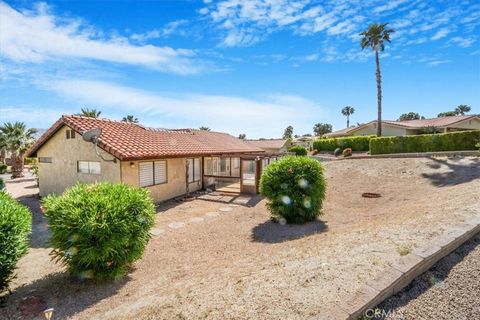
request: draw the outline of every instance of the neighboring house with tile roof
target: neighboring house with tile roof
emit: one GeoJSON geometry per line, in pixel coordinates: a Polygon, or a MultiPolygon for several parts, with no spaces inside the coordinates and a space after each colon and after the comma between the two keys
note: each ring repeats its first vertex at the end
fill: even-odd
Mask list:
{"type": "MultiPolygon", "coordinates": [[[[430,128],[435,128],[440,132],[450,132],[464,130],[480,130],[480,115],[465,115],[461,116],[457,116],[443,117],[428,119],[411,120],[403,121],[398,121],[382,120],[382,136],[396,136],[413,135],[421,133],[430,128]]],[[[375,120],[359,126],[347,128],[323,135],[325,137],[339,137],[365,135],[375,135],[377,128],[377,121],[375,120]]]]}
{"type": "Polygon", "coordinates": [[[77,182],[92,183],[99,181],[122,182],[135,186],[148,188],[155,202],[162,201],[205,188],[224,189],[230,191],[254,193],[258,191],[258,184],[261,171],[266,164],[276,159],[276,155],[267,153],[263,150],[228,134],[216,132],[190,129],[178,129],[174,130],[147,128],[139,124],[80,116],[63,116],[40,137],[27,153],[27,157],[37,157],[39,164],[39,181],[40,195],[59,194],[77,182]],[[97,128],[101,129],[101,133],[96,144],[82,140],[82,136],[85,132],[97,128]]]}
{"type": "Polygon", "coordinates": [[[267,152],[274,153],[284,153],[288,152],[288,149],[290,145],[289,141],[285,139],[259,139],[257,140],[243,140],[246,142],[267,152]]]}

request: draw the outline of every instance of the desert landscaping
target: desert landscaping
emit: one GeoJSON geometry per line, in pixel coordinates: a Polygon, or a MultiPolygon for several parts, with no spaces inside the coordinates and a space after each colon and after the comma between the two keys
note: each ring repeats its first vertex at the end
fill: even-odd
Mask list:
{"type": "Polygon", "coordinates": [[[56,319],[132,319],[202,319],[288,318],[293,319],[318,318],[327,312],[347,294],[354,291],[395,259],[428,242],[455,222],[462,222],[475,215],[480,208],[480,159],[473,157],[462,158],[368,159],[330,161],[323,163],[327,182],[327,194],[319,220],[302,225],[284,225],[272,222],[264,200],[254,201],[252,207],[229,202],[229,197],[218,196],[218,201],[198,199],[180,203],[172,201],[159,205],[155,228],[151,229],[152,237],[142,259],[138,261],[125,279],[112,282],[82,281],[71,279],[62,266],[51,261],[47,225],[41,214],[34,179],[28,177],[6,182],[7,191],[32,209],[34,225],[29,253],[18,263],[17,277],[11,285],[12,294],[0,314],[0,319],[18,319],[33,318],[32,310],[37,304],[39,309],[54,308],[56,319]],[[365,198],[361,196],[364,192],[379,193],[380,198],[365,198]]]}

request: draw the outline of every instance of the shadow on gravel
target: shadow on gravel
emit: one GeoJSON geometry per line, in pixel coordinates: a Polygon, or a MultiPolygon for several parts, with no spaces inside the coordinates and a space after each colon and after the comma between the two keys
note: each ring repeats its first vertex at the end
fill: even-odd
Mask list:
{"type": "Polygon", "coordinates": [[[10,295],[6,297],[6,303],[0,309],[0,319],[40,319],[42,311],[48,308],[54,308],[53,319],[67,319],[108,297],[115,295],[129,280],[128,276],[121,280],[110,282],[86,281],[81,281],[71,278],[67,272],[58,272],[46,276],[27,285],[14,289],[10,295]],[[36,301],[34,306],[31,301],[36,301]]]}
{"type": "Polygon", "coordinates": [[[449,172],[444,172],[424,173],[422,175],[423,177],[429,179],[431,183],[435,186],[440,187],[456,185],[469,182],[474,180],[480,177],[480,158],[471,159],[473,160],[468,164],[455,163],[454,159],[449,161],[442,159],[432,158],[433,163],[427,165],[432,169],[441,169],[442,165],[448,166],[449,172]]]}
{"type": "Polygon", "coordinates": [[[252,238],[254,242],[273,243],[277,243],[302,238],[314,234],[325,232],[329,229],[325,223],[325,222],[318,220],[301,225],[289,224],[283,225],[279,223],[271,221],[267,221],[254,227],[252,231],[252,238]]]}
{"type": "MultiPolygon", "coordinates": [[[[403,307],[409,308],[407,305],[418,298],[421,299],[423,294],[435,286],[444,286],[441,290],[445,292],[450,290],[450,295],[455,296],[455,291],[464,290],[464,288],[451,287],[451,284],[443,282],[448,278],[453,268],[459,263],[480,244],[480,234],[478,234],[450,254],[442,259],[429,270],[413,280],[410,284],[397,294],[389,298],[376,307],[380,310],[384,310],[385,313],[389,313],[394,316],[387,318],[398,319],[411,319],[414,312],[419,313],[423,312],[425,314],[418,314],[418,319],[424,318],[433,319],[432,317],[429,317],[427,306],[423,310],[413,308],[407,312],[408,314],[402,314],[400,308],[403,307]]],[[[467,317],[463,318],[459,310],[457,319],[474,319],[467,317]]],[[[430,301],[431,305],[435,305],[436,301],[430,301]]],[[[378,317],[377,319],[384,319],[387,317],[378,317]]],[[[450,302],[455,306],[455,301],[450,302]]]]}

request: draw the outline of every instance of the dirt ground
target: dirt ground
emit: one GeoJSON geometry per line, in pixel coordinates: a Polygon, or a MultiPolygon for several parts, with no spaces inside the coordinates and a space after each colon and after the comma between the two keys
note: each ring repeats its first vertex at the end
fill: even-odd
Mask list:
{"type": "Polygon", "coordinates": [[[30,252],[19,262],[18,277],[12,285],[13,292],[5,306],[0,309],[0,319],[22,319],[22,299],[32,295],[40,297],[45,307],[54,307],[56,319],[300,319],[317,318],[325,313],[346,294],[352,292],[401,255],[429,242],[432,238],[452,226],[480,213],[480,158],[438,159],[376,159],[331,161],[324,163],[328,187],[322,215],[319,220],[302,226],[282,225],[271,222],[263,200],[251,207],[199,200],[177,204],[171,203],[160,206],[154,233],[143,258],[135,264],[134,269],[125,280],[112,283],[79,282],[70,280],[62,267],[50,261],[47,243],[48,231],[45,222],[39,213],[38,200],[27,195],[38,191],[32,187],[33,181],[7,182],[7,190],[34,209],[35,223],[30,252]],[[382,194],[382,198],[370,199],[361,197],[362,192],[374,192],[382,194]]]}

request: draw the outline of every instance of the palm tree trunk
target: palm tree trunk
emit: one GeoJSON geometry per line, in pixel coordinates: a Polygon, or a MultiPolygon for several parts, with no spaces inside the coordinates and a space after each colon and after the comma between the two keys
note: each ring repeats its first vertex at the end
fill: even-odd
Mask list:
{"type": "Polygon", "coordinates": [[[376,59],[376,70],[377,90],[377,96],[378,110],[377,123],[377,136],[382,136],[382,121],[381,123],[382,115],[382,98],[381,81],[381,77],[380,66],[378,50],[375,51],[376,59]]]}
{"type": "Polygon", "coordinates": [[[24,166],[23,155],[17,155],[16,153],[12,153],[12,178],[19,178],[24,176],[23,174],[24,166]]]}
{"type": "Polygon", "coordinates": [[[349,128],[349,115],[347,115],[347,128],[349,128]]]}

